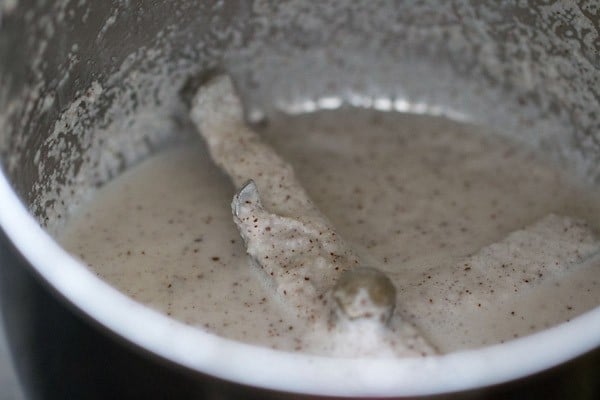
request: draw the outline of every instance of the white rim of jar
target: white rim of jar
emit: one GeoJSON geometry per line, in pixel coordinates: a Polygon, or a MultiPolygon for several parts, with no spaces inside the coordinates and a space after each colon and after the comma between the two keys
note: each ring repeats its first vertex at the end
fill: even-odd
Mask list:
{"type": "Polygon", "coordinates": [[[41,277],[70,303],[109,330],[143,349],[188,368],[206,374],[243,384],[288,392],[345,396],[404,396],[446,393],[479,388],[524,377],[560,364],[595,348],[600,345],[600,306],[565,323],[540,332],[504,343],[473,350],[455,352],[445,355],[406,359],[350,358],[334,358],[279,351],[226,339],[174,320],[135,301],[104,282],[58,245],[39,225],[26,209],[13,190],[4,174],[0,172],[0,225],[14,246],[41,277]]]}

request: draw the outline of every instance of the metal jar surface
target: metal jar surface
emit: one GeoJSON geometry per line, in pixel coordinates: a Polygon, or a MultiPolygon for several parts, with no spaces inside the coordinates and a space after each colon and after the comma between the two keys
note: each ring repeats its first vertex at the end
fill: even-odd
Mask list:
{"type": "Polygon", "coordinates": [[[405,1],[356,2],[256,1],[157,1],[15,0],[0,2],[0,287],[11,350],[21,379],[32,398],[321,398],[327,396],[403,397],[421,395],[460,397],[559,396],[600,397],[600,307],[564,325],[500,345],[424,359],[373,360],[329,358],[279,352],[219,338],[156,313],[109,287],[51,240],[73,207],[81,203],[93,190],[163,145],[193,135],[185,103],[185,87],[191,77],[225,67],[234,76],[251,120],[277,112],[301,113],[344,105],[390,111],[441,115],[488,125],[574,169],[591,184],[600,185],[600,7],[594,2],[405,1]]]}

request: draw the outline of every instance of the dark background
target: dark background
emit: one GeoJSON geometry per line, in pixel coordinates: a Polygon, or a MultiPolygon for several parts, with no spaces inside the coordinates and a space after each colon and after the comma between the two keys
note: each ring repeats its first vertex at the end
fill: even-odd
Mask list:
{"type": "Polygon", "coordinates": [[[0,389],[0,400],[18,400],[23,399],[23,397],[16,379],[12,364],[5,339],[3,321],[1,314],[1,306],[0,308],[0,389]]]}

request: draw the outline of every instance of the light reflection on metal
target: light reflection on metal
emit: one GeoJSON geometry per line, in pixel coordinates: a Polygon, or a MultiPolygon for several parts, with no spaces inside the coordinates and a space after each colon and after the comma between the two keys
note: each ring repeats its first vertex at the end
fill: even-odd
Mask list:
{"type": "Polygon", "coordinates": [[[282,112],[294,115],[315,112],[321,110],[333,110],[346,107],[353,107],[365,109],[371,109],[386,112],[396,112],[431,115],[436,116],[444,116],[453,119],[463,121],[470,120],[469,116],[459,111],[443,106],[429,104],[423,101],[414,101],[403,98],[371,97],[355,93],[350,93],[343,97],[338,97],[332,96],[322,97],[315,100],[308,100],[304,99],[290,102],[281,102],[277,104],[277,109],[282,112]]]}

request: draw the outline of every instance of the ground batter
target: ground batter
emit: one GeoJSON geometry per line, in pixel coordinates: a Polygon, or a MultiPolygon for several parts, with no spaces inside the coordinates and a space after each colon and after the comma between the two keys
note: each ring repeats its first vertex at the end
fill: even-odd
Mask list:
{"type": "MultiPolygon", "coordinates": [[[[343,239],[344,247],[362,264],[376,267],[389,277],[397,289],[395,314],[383,332],[373,323],[354,331],[343,328],[340,332],[318,319],[311,321],[306,314],[290,311],[290,301],[274,295],[278,290],[246,254],[246,248],[232,218],[231,201],[238,189],[213,163],[202,143],[167,150],[145,161],[100,189],[94,198],[71,218],[60,238],[63,245],[90,266],[101,277],[134,298],[173,317],[230,338],[281,349],[333,355],[410,355],[452,351],[505,341],[568,320],[600,303],[600,244],[595,233],[600,209],[598,198],[570,181],[558,170],[516,144],[488,134],[483,129],[441,118],[357,110],[338,110],[299,116],[276,117],[260,135],[290,165],[312,206],[343,239]],[[418,340],[409,346],[393,344],[394,336],[383,345],[377,339],[395,332],[400,344],[407,338],[405,329],[418,333],[418,340]]],[[[296,306],[305,299],[300,296],[291,301],[296,306]]]]}

